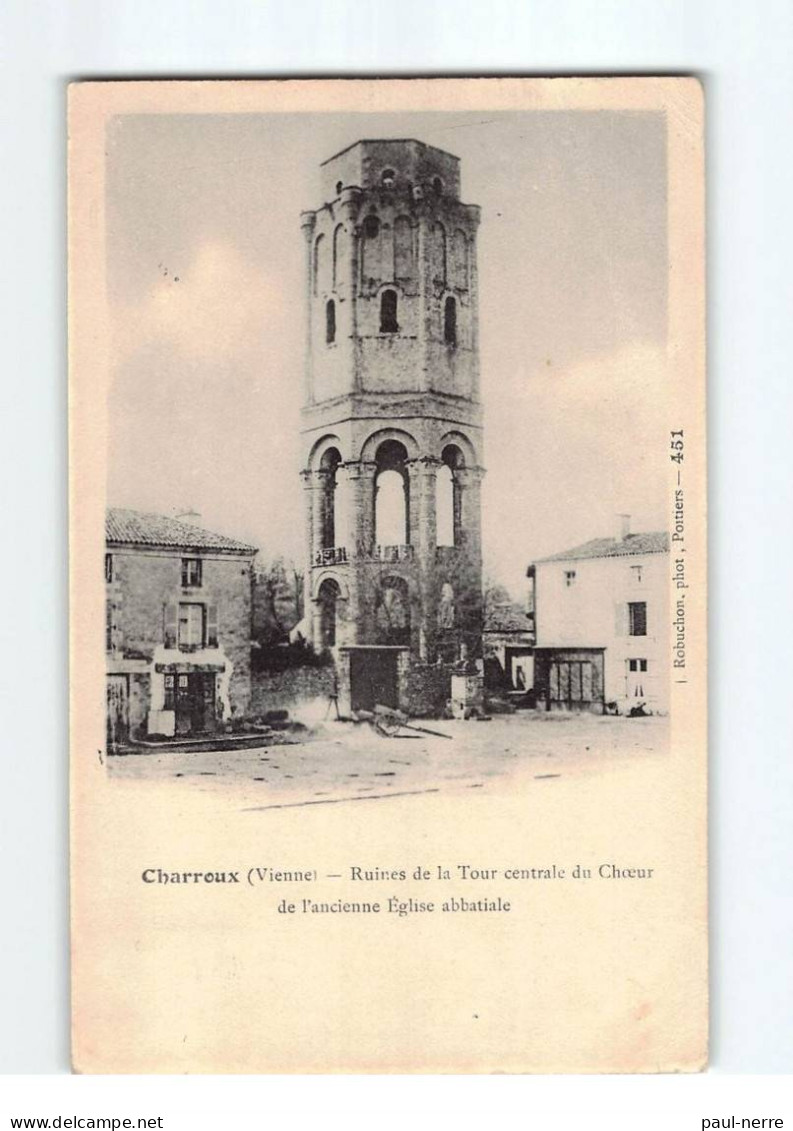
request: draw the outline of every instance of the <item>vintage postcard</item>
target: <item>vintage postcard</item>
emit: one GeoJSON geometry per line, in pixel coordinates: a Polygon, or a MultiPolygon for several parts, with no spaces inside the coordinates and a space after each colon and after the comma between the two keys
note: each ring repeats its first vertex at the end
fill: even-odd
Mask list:
{"type": "Polygon", "coordinates": [[[703,96],[691,78],[74,83],[69,96],[73,1060],[75,1071],[113,1073],[456,1073],[700,1071],[707,1063],[705,362],[703,96]]]}

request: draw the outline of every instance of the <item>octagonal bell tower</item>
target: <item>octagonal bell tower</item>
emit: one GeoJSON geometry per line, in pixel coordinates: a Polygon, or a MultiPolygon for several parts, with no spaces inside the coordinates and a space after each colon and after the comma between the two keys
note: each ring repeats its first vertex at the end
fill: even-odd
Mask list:
{"type": "Polygon", "coordinates": [[[460,201],[459,158],[417,140],[361,140],[322,164],[322,206],[301,216],[305,242],[306,318],[305,400],[302,420],[307,559],[306,608],[310,640],[317,650],[332,648],[339,663],[344,698],[351,677],[351,706],[367,706],[371,700],[415,710],[416,686],[433,682],[428,673],[480,655],[482,621],[480,484],[482,476],[482,426],[479,381],[476,240],[480,209],[460,201]]]}

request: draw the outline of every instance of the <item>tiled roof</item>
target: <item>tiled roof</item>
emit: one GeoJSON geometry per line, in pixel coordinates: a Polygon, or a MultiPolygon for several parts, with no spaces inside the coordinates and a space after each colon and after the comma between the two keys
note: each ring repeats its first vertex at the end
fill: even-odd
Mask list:
{"type": "Polygon", "coordinates": [[[484,619],[484,632],[504,633],[524,631],[528,633],[532,628],[525,611],[518,606],[510,604],[503,604],[486,609],[484,619]]]}
{"type": "Polygon", "coordinates": [[[607,538],[594,539],[570,550],[558,553],[539,560],[541,562],[576,560],[609,557],[617,557],[666,552],[669,550],[669,537],[667,532],[631,533],[623,539],[607,538]]]}
{"type": "Polygon", "coordinates": [[[108,508],[106,512],[106,539],[107,543],[189,549],[246,552],[255,552],[255,547],[219,534],[210,532],[167,516],[144,513],[124,508],[108,508]]]}

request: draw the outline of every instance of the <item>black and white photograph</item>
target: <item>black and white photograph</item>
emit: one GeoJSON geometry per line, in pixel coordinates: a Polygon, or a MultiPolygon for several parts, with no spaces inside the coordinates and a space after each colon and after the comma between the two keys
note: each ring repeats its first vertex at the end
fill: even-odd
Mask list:
{"type": "Polygon", "coordinates": [[[186,778],[206,788],[245,782],[262,805],[349,799],[460,784],[489,788],[501,776],[560,777],[634,760],[650,766],[667,751],[671,658],[669,457],[685,445],[668,437],[666,122],[662,112],[376,115],[115,116],[107,125],[107,264],[114,351],[109,393],[106,577],[107,740],[113,776],[186,778]]]}
{"type": "Polygon", "coordinates": [[[73,493],[75,616],[86,693],[74,701],[75,1061],[81,1071],[700,1071],[706,1062],[704,355],[700,87],[690,79],[630,81],[268,84],[75,86],[72,110],[73,493]],[[160,997],[174,977],[185,1023],[179,1041],[160,997]],[[386,977],[371,943],[403,933],[386,977]],[[544,970],[540,982],[520,971],[525,946],[544,970]],[[239,1013],[243,984],[268,1010],[239,1013]],[[217,950],[218,900],[222,900],[229,943],[217,950]],[[268,968],[256,966],[256,930],[267,938],[268,968]],[[363,977],[345,990],[350,961],[363,977]],[[418,993],[423,1044],[414,1043],[418,993]],[[574,997],[575,1025],[560,1005],[574,997]],[[587,938],[583,965],[574,939],[587,938]]]}

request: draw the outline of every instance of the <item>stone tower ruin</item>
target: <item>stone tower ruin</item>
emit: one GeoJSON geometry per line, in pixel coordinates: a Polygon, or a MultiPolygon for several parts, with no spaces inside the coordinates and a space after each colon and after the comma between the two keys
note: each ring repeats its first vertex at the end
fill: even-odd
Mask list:
{"type": "Polygon", "coordinates": [[[380,704],[428,714],[448,697],[452,671],[481,655],[482,612],[480,490],[482,475],[482,419],[479,388],[476,240],[480,208],[460,202],[459,158],[416,140],[360,140],[322,164],[322,206],[300,216],[305,239],[306,319],[305,399],[302,420],[307,558],[305,603],[310,641],[316,650],[332,649],[338,667],[340,703],[354,709],[380,704]]]}

